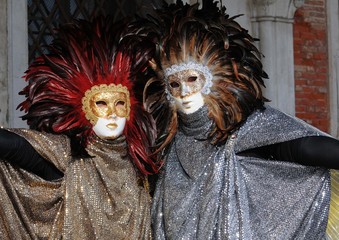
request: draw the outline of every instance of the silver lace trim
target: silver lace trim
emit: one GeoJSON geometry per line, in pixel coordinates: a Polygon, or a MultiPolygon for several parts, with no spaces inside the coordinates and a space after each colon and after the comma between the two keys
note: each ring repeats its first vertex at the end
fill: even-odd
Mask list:
{"type": "MultiPolygon", "coordinates": [[[[176,64],[172,65],[171,67],[167,68],[164,71],[165,78],[166,82],[169,76],[184,70],[193,69],[199,71],[204,75],[206,81],[201,91],[204,94],[209,94],[212,83],[213,76],[209,68],[201,64],[194,62],[189,61],[191,62],[186,63],[182,63],[178,65],[176,64]]],[[[171,100],[172,95],[170,93],[166,88],[167,98],[169,100],[171,100]]]]}

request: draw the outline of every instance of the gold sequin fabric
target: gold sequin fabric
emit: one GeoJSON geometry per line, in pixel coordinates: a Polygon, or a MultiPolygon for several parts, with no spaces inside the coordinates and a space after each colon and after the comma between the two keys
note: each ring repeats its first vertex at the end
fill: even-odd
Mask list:
{"type": "Polygon", "coordinates": [[[71,158],[69,141],[67,137],[41,133],[30,130],[13,130],[12,131],[26,138],[43,157],[51,162],[64,173],[64,178],[54,182],[46,181],[37,176],[26,171],[12,166],[4,161],[0,161],[0,176],[1,180],[0,187],[0,233],[1,239],[84,239],[98,239],[102,240],[123,239],[151,239],[150,220],[150,197],[143,187],[138,184],[138,178],[135,168],[126,155],[126,142],[123,137],[111,142],[96,139],[88,146],[87,150],[91,157],[82,159],[71,158]]]}

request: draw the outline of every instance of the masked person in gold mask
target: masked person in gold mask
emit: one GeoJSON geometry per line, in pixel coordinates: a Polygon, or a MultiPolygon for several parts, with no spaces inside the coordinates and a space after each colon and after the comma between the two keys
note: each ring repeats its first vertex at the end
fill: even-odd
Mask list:
{"type": "Polygon", "coordinates": [[[143,109],[136,91],[138,81],[148,80],[152,75],[147,66],[148,59],[152,54],[152,45],[145,44],[142,39],[136,36],[132,39],[125,35],[126,29],[123,24],[113,24],[109,18],[97,18],[90,22],[78,20],[60,27],[57,37],[49,47],[49,53],[37,58],[30,66],[25,75],[28,85],[21,93],[27,98],[19,107],[27,113],[23,117],[27,122],[31,129],[0,129],[0,239],[150,239],[150,198],[147,188],[147,175],[157,172],[158,165],[150,156],[149,147],[153,144],[155,129],[152,119],[143,109]]]}

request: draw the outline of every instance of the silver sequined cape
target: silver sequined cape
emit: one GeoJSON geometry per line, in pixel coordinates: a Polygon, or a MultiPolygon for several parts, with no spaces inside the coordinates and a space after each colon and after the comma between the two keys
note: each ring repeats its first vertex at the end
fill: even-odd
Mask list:
{"type": "Polygon", "coordinates": [[[157,183],[152,210],[152,224],[155,239],[185,240],[192,239],[206,240],[211,239],[228,239],[259,240],[268,239],[283,240],[320,239],[324,238],[328,217],[330,194],[330,177],[329,170],[318,167],[309,167],[290,162],[286,162],[241,156],[240,152],[253,148],[290,140],[305,136],[324,135],[320,131],[299,120],[267,106],[266,111],[258,111],[252,114],[241,128],[230,137],[225,145],[220,147],[213,146],[205,139],[212,123],[207,117],[207,109],[203,108],[199,111],[190,115],[184,115],[179,124],[179,130],[171,146],[164,168],[157,183]]]}
{"type": "Polygon", "coordinates": [[[88,152],[93,158],[77,159],[71,158],[69,139],[64,136],[59,136],[28,130],[9,129],[26,138],[39,153],[46,159],[50,161],[60,170],[64,173],[64,177],[58,181],[53,182],[44,180],[37,176],[12,166],[4,161],[0,161],[0,238],[13,240],[28,239],[50,239],[91,240],[98,239],[102,240],[123,239],[151,239],[150,220],[150,197],[143,187],[139,186],[136,171],[126,156],[126,142],[123,138],[116,140],[114,144],[98,140],[91,143],[87,148],[88,152]]]}

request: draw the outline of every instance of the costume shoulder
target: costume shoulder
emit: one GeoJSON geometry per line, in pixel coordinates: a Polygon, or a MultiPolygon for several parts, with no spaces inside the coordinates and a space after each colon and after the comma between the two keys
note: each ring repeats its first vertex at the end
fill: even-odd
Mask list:
{"type": "Polygon", "coordinates": [[[48,133],[38,131],[29,129],[12,129],[10,128],[5,130],[7,130],[25,138],[42,157],[51,162],[60,170],[63,171],[65,170],[68,163],[71,159],[71,150],[69,138],[67,136],[48,133]]]}
{"type": "Polygon", "coordinates": [[[238,131],[237,135],[237,139],[235,147],[235,151],[238,152],[254,148],[291,140],[307,136],[329,136],[329,135],[308,124],[302,120],[282,112],[267,105],[264,110],[258,110],[251,114],[238,131]]]}

